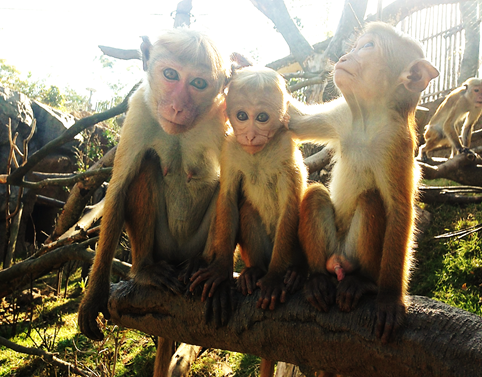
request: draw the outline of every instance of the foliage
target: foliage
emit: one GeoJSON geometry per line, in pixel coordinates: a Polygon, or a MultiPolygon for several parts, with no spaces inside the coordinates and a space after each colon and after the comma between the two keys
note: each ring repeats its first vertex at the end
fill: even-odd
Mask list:
{"type": "Polygon", "coordinates": [[[63,94],[57,86],[52,85],[48,86],[44,80],[33,80],[30,71],[27,75],[26,79],[21,79],[21,74],[14,66],[7,64],[4,59],[0,59],[0,84],[27,95],[31,99],[65,111],[69,111],[78,110],[84,108],[87,101],[87,97],[82,96],[74,91],[73,89],[67,88],[63,94]]]}

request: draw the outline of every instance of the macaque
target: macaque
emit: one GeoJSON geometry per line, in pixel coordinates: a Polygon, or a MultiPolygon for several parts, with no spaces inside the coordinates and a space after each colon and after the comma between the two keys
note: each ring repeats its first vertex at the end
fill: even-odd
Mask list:
{"type": "Polygon", "coordinates": [[[228,136],[221,155],[221,180],[215,220],[212,230],[213,240],[210,248],[205,249],[204,258],[210,263],[207,267],[196,272],[191,279],[191,290],[204,282],[202,300],[212,296],[220,283],[232,277],[234,251],[237,243],[240,248],[240,254],[246,266],[238,278],[238,287],[244,295],[253,293],[257,286],[262,289],[257,307],[274,310],[277,302],[284,302],[287,292],[300,286],[303,279],[304,259],[298,245],[297,234],[299,218],[299,205],[305,188],[307,172],[300,152],[287,126],[289,119],[287,112],[289,98],[283,78],[271,69],[247,67],[236,72],[229,83],[226,101],[227,113],[233,132],[228,136]],[[286,284],[284,280],[289,271],[286,284]]]}
{"type": "MultiPolygon", "coordinates": [[[[132,278],[136,283],[180,292],[182,287],[174,267],[202,253],[207,239],[219,189],[219,159],[226,132],[224,86],[227,78],[222,56],[210,39],[194,31],[186,30],[173,30],[166,33],[152,45],[146,37],[141,45],[146,73],[146,80],[131,98],[115,159],[113,174],[107,191],[104,216],[102,220],[100,238],[86,293],[80,305],[78,320],[81,331],[91,339],[100,340],[104,337],[96,322],[97,315],[101,311],[107,319],[111,264],[118,240],[125,224],[132,247],[132,278]]],[[[166,374],[174,342],[160,338],[155,367],[155,376],[166,374]]]]}
{"type": "Polygon", "coordinates": [[[459,153],[469,153],[473,127],[478,120],[482,112],[482,79],[474,78],[469,78],[458,88],[452,91],[439,106],[428,124],[425,128],[424,136],[425,144],[420,146],[418,158],[426,162],[429,158],[427,153],[440,146],[452,146],[451,157],[459,153]],[[461,136],[462,138],[462,144],[459,139],[460,130],[459,125],[463,121],[461,136]]]}
{"type": "Polygon", "coordinates": [[[292,106],[290,128],[302,140],[309,140],[328,144],[334,151],[334,164],[329,190],[319,184],[313,184],[307,190],[301,204],[300,213],[299,238],[307,257],[310,274],[305,290],[308,301],[319,310],[328,311],[330,305],[336,302],[341,311],[347,312],[355,308],[361,297],[368,292],[376,292],[377,314],[376,335],[385,344],[404,319],[406,304],[406,296],[412,257],[411,247],[414,228],[414,206],[419,172],[414,160],[415,140],[415,124],[414,115],[421,93],[432,79],[438,76],[438,71],[426,60],[418,43],[385,23],[370,23],[350,52],[340,58],[334,68],[334,81],[344,97],[329,105],[313,106],[312,115],[292,106]]]}

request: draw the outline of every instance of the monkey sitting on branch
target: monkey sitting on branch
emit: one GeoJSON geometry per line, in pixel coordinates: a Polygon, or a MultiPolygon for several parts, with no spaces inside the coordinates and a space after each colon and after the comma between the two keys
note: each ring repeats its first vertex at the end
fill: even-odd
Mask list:
{"type": "MultiPolygon", "coordinates": [[[[204,256],[208,266],[197,271],[191,278],[191,292],[196,286],[203,285],[202,301],[212,297],[220,284],[231,280],[233,275],[233,255],[237,243],[245,266],[237,280],[238,288],[244,295],[252,294],[258,286],[261,291],[257,306],[263,309],[275,309],[277,302],[284,302],[287,292],[301,288],[306,272],[306,262],[300,248],[297,237],[299,218],[299,206],[306,184],[307,172],[301,153],[288,128],[289,117],[287,113],[289,97],[284,79],[272,69],[247,67],[234,73],[229,85],[226,100],[226,110],[233,132],[227,138],[222,150],[221,165],[220,192],[217,203],[215,221],[211,230],[212,244],[205,251],[204,256]]],[[[273,374],[274,362],[262,359],[261,376],[269,376],[273,374]]]]}
{"type": "Polygon", "coordinates": [[[303,270],[303,255],[296,252],[299,204],[306,185],[307,173],[299,150],[288,127],[289,117],[287,113],[289,96],[283,78],[271,69],[247,67],[237,71],[229,84],[226,101],[227,113],[233,132],[228,137],[222,150],[220,194],[218,198],[215,221],[211,230],[212,242],[203,255],[210,265],[196,272],[191,279],[191,290],[204,282],[202,299],[212,296],[220,283],[232,277],[234,247],[239,243],[241,256],[246,265],[238,280],[239,289],[245,294],[252,294],[257,284],[261,289],[258,307],[274,309],[277,301],[284,300],[287,287],[284,283],[284,275],[291,267],[295,267],[291,281],[296,286],[300,285],[295,270],[303,270]]]}
{"type": "Polygon", "coordinates": [[[439,106],[427,125],[426,124],[424,135],[425,143],[419,149],[418,160],[427,161],[430,159],[428,155],[429,152],[440,146],[450,146],[452,149],[450,158],[459,153],[471,153],[470,146],[473,128],[482,113],[482,79],[474,78],[468,78],[462,85],[451,92],[439,106]],[[463,120],[463,124],[461,134],[462,144],[459,139],[460,129],[460,124],[463,120]]]}
{"type": "Polygon", "coordinates": [[[320,108],[313,106],[310,114],[302,114],[293,107],[290,111],[290,128],[300,139],[328,144],[334,151],[334,164],[329,190],[320,184],[310,185],[301,203],[299,237],[308,261],[310,276],[305,288],[308,301],[319,310],[327,312],[335,300],[341,311],[352,311],[363,295],[370,292],[377,292],[377,316],[376,335],[384,342],[389,341],[391,335],[403,320],[406,308],[405,300],[412,257],[412,240],[414,228],[414,204],[419,172],[414,160],[415,142],[415,111],[421,93],[432,79],[438,76],[438,71],[425,58],[419,43],[385,23],[370,23],[350,52],[340,58],[335,66],[334,80],[344,97],[320,108]],[[332,276],[337,276],[336,292],[332,276]]]}
{"type": "MultiPolygon", "coordinates": [[[[198,32],[183,29],[166,32],[153,44],[145,37],[141,46],[146,79],[131,98],[115,159],[113,173],[107,192],[99,242],[86,293],[80,305],[78,319],[80,329],[88,338],[101,341],[103,335],[96,322],[99,312],[109,315],[107,305],[109,297],[111,264],[119,238],[125,224],[132,249],[132,279],[136,284],[181,292],[183,288],[178,279],[177,266],[201,254],[205,247],[219,189],[219,159],[226,132],[224,89],[227,76],[222,56],[212,41],[198,32]]],[[[174,344],[173,340],[159,338],[154,376],[166,376],[174,344]]]]}

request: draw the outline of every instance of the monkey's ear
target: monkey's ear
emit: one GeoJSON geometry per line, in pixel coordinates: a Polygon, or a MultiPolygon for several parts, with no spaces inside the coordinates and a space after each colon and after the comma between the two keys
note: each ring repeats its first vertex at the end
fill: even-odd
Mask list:
{"type": "MultiPolygon", "coordinates": [[[[287,130],[288,129],[289,129],[290,114],[286,111],[281,120],[281,122],[287,130]]],[[[289,107],[289,101],[287,104],[287,107],[289,107]]]]}
{"type": "Polygon", "coordinates": [[[400,77],[401,82],[405,87],[408,90],[412,92],[422,92],[428,85],[431,80],[435,78],[439,75],[439,71],[428,61],[424,59],[419,59],[412,62],[402,73],[400,77]]]}
{"type": "Polygon", "coordinates": [[[142,42],[140,47],[142,55],[143,69],[145,71],[147,71],[148,66],[148,62],[150,55],[150,51],[152,47],[152,45],[148,37],[146,36],[141,36],[142,40],[142,42]]]}

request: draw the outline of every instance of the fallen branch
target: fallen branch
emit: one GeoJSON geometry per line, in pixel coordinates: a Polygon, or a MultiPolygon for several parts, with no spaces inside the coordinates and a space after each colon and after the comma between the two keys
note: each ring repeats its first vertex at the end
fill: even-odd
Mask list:
{"type": "Polygon", "coordinates": [[[97,374],[87,371],[81,369],[70,363],[63,360],[59,358],[54,354],[40,349],[34,348],[30,348],[19,345],[8,340],[0,336],[0,345],[11,349],[17,352],[40,357],[45,361],[58,367],[70,374],[70,373],[74,373],[81,376],[89,377],[93,376],[97,376],[97,374]]]}
{"type": "Polygon", "coordinates": [[[109,307],[112,320],[117,324],[142,331],[146,333],[200,346],[253,354],[272,360],[279,360],[302,366],[310,370],[320,370],[352,376],[428,376],[451,377],[457,375],[466,377],[479,376],[482,365],[482,319],[478,316],[424,297],[412,296],[404,325],[389,344],[382,344],[374,335],[376,316],[375,297],[368,297],[362,300],[357,309],[349,313],[341,313],[335,306],[327,313],[319,312],[309,305],[300,292],[290,297],[288,301],[273,311],[256,309],[258,294],[245,297],[234,290],[233,295],[236,301],[235,310],[227,326],[217,328],[204,322],[204,305],[198,297],[191,298],[150,287],[138,287],[130,281],[116,284],[111,292],[109,307]]]}
{"type": "MultiPolygon", "coordinates": [[[[16,291],[24,288],[30,286],[31,281],[47,274],[54,270],[59,268],[65,263],[72,260],[76,260],[93,263],[95,252],[88,247],[97,242],[97,238],[92,238],[82,243],[65,246],[47,253],[38,258],[26,260],[0,271],[0,299],[16,291]]],[[[113,273],[127,279],[131,265],[127,263],[114,259],[112,269],[113,273]]]]}
{"type": "Polygon", "coordinates": [[[449,179],[464,185],[477,186],[482,186],[482,166],[478,165],[479,157],[475,158],[473,154],[460,154],[438,165],[433,166],[427,163],[417,161],[422,171],[423,178],[430,180],[442,178],[449,179]]]}
{"type": "Polygon", "coordinates": [[[419,201],[426,203],[439,203],[462,204],[482,203],[482,196],[472,195],[474,194],[482,194],[482,187],[466,186],[423,186],[419,187],[420,194],[419,201]]]}
{"type": "Polygon", "coordinates": [[[308,173],[311,174],[317,172],[321,170],[330,163],[333,155],[332,150],[325,147],[320,151],[309,156],[304,159],[304,162],[308,169],[308,173]]]}

